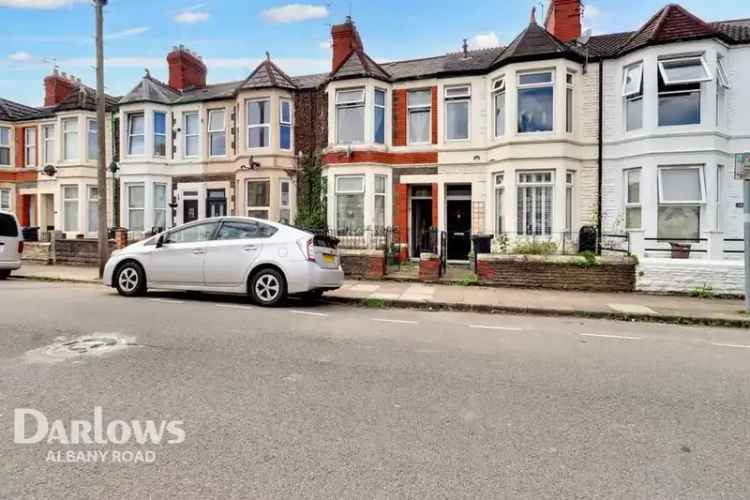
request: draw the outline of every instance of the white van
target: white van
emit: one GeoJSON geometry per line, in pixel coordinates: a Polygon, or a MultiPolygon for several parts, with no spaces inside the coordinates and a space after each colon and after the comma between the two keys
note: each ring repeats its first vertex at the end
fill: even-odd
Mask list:
{"type": "Polygon", "coordinates": [[[20,268],[22,263],[21,260],[24,244],[21,228],[14,214],[9,212],[0,211],[0,280],[8,279],[12,271],[20,268]]]}

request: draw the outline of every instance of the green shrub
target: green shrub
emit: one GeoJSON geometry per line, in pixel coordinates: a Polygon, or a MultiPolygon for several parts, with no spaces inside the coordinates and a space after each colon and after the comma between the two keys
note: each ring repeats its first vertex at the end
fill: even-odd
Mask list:
{"type": "Polygon", "coordinates": [[[368,298],[365,302],[365,306],[369,308],[377,309],[381,309],[385,308],[386,305],[384,300],[379,298],[368,298]]]}
{"type": "Polygon", "coordinates": [[[513,253],[523,255],[551,255],[556,253],[557,249],[557,244],[551,241],[537,241],[531,240],[517,243],[513,248],[513,253]]]}
{"type": "Polygon", "coordinates": [[[578,254],[579,258],[577,258],[575,263],[578,267],[585,268],[590,268],[597,265],[596,257],[597,257],[595,253],[591,251],[585,251],[578,254]]]}
{"type": "Polygon", "coordinates": [[[704,283],[704,285],[693,290],[689,293],[692,297],[703,298],[711,298],[715,295],[712,287],[704,283]]]}

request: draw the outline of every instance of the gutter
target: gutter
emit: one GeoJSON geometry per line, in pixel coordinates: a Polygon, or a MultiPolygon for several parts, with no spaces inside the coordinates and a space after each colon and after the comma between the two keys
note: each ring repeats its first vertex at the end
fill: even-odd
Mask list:
{"type": "Polygon", "coordinates": [[[598,93],[599,97],[598,108],[598,170],[597,223],[597,253],[601,256],[602,246],[601,242],[602,226],[602,200],[603,178],[603,67],[603,58],[599,59],[599,78],[598,93]]]}

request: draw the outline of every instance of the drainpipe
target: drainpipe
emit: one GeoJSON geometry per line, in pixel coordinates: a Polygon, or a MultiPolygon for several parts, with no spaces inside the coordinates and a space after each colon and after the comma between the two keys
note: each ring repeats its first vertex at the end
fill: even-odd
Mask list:
{"type": "Polygon", "coordinates": [[[599,99],[598,106],[598,192],[597,201],[598,205],[597,210],[597,253],[601,256],[602,246],[601,242],[602,228],[602,200],[603,178],[603,67],[603,59],[599,59],[599,83],[598,88],[599,99]]]}

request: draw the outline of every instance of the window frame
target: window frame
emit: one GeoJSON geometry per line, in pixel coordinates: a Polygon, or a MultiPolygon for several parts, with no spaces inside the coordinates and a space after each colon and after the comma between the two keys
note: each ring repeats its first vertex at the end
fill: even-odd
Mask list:
{"type": "Polygon", "coordinates": [[[388,176],[384,174],[374,174],[373,189],[374,198],[373,201],[373,227],[379,230],[383,230],[386,226],[386,214],[388,186],[388,176]],[[382,199],[382,225],[378,225],[378,199],[382,199]],[[378,191],[378,180],[382,180],[383,187],[382,191],[378,191]]]}
{"type": "Polygon", "coordinates": [[[731,84],[726,68],[724,64],[725,58],[719,54],[717,57],[717,69],[716,71],[718,87],[726,90],[731,89],[731,84]]]}
{"type": "Polygon", "coordinates": [[[471,134],[472,130],[471,123],[471,107],[472,95],[471,88],[472,86],[469,82],[464,84],[457,84],[445,85],[443,95],[445,113],[444,117],[445,123],[445,142],[467,142],[471,141],[471,134]],[[461,103],[467,102],[467,132],[466,137],[454,138],[449,138],[449,129],[448,120],[449,108],[451,104],[461,103]],[[464,94],[449,95],[449,91],[461,89],[467,89],[464,94]]]}
{"type": "Polygon", "coordinates": [[[334,102],[336,126],[335,125],[336,145],[353,145],[364,144],[366,141],[365,137],[366,133],[367,105],[366,87],[355,87],[351,88],[346,88],[336,89],[335,101],[334,102]],[[361,141],[342,142],[340,136],[339,109],[356,109],[361,107],[363,110],[362,137],[361,141]],[[355,91],[361,92],[362,100],[354,100],[340,101],[340,96],[343,94],[356,92],[355,91]]]}
{"type": "Polygon", "coordinates": [[[566,170],[565,187],[565,202],[564,225],[564,233],[571,237],[572,235],[576,213],[576,203],[575,205],[576,197],[576,172],[573,170],[566,170]]]}
{"type": "Polygon", "coordinates": [[[56,147],[55,124],[43,124],[41,128],[42,132],[42,155],[43,163],[48,165],[56,163],[56,155],[57,157],[56,147]],[[50,149],[50,143],[52,143],[52,147],[50,149]],[[49,135],[46,133],[51,130],[49,135]],[[51,155],[51,159],[47,158],[51,155]]]}
{"type": "Polygon", "coordinates": [[[432,106],[432,88],[417,88],[413,89],[408,89],[406,98],[407,116],[407,145],[422,145],[431,144],[432,130],[432,115],[433,111],[432,106]],[[424,112],[427,111],[429,115],[428,122],[428,132],[426,141],[415,142],[411,141],[411,118],[412,112],[424,112]],[[409,104],[409,96],[419,92],[429,92],[430,98],[428,105],[409,104]]]}
{"type": "Polygon", "coordinates": [[[199,111],[195,110],[191,110],[182,112],[183,130],[183,158],[188,159],[193,159],[200,158],[201,154],[201,119],[199,111]],[[197,138],[197,151],[193,154],[189,154],[189,150],[188,145],[191,138],[197,138]],[[196,129],[195,133],[189,133],[188,126],[190,116],[196,116],[196,129]]]}
{"type": "Polygon", "coordinates": [[[347,174],[334,176],[334,227],[337,235],[352,235],[348,230],[353,229],[355,234],[359,235],[366,227],[367,201],[366,184],[367,186],[366,174],[347,174]],[[346,195],[344,196],[356,195],[362,197],[362,227],[346,228],[339,228],[339,218],[338,214],[339,208],[339,195],[346,195]],[[361,188],[357,189],[339,189],[339,179],[356,179],[361,180],[361,188]]]}
{"type": "Polygon", "coordinates": [[[623,191],[625,216],[624,221],[625,231],[632,230],[637,231],[643,229],[643,218],[642,195],[641,191],[643,170],[642,167],[623,169],[624,190],[623,191]],[[638,174],[638,202],[633,202],[629,200],[629,178],[631,174],[638,174]],[[640,209],[639,227],[629,226],[627,212],[631,209],[640,209]]]}
{"type": "Polygon", "coordinates": [[[493,81],[491,96],[492,94],[493,117],[493,125],[494,137],[497,138],[503,137],[506,133],[507,103],[507,83],[505,75],[502,75],[493,81]],[[497,114],[498,112],[497,99],[502,95],[502,115],[501,126],[502,130],[498,132],[497,114]]]}
{"type": "Polygon", "coordinates": [[[704,205],[706,202],[706,189],[704,173],[704,165],[661,165],[657,167],[657,175],[658,205],[671,205],[694,206],[704,205]],[[665,201],[663,197],[663,172],[671,170],[698,170],[699,189],[701,194],[701,200],[675,200],[665,201]]]}
{"type": "Polygon", "coordinates": [[[145,119],[145,113],[142,111],[133,112],[127,113],[126,118],[127,135],[126,156],[131,157],[141,157],[145,155],[145,136],[146,132],[145,119]],[[133,144],[132,139],[135,137],[142,137],[142,149],[140,153],[133,153],[132,148],[133,144]],[[140,117],[143,121],[143,131],[140,133],[135,133],[133,132],[135,120],[136,117],[140,117]]]}
{"type": "Polygon", "coordinates": [[[61,119],[62,138],[63,144],[62,143],[63,161],[66,162],[71,162],[80,161],[80,138],[79,121],[78,117],[66,117],[61,119]],[[69,156],[67,137],[70,135],[74,135],[76,140],[74,141],[76,156],[69,156]],[[68,124],[73,122],[74,126],[72,130],[66,130],[66,124],[68,124]]]}
{"type": "Polygon", "coordinates": [[[37,167],[37,138],[38,136],[37,127],[33,126],[29,127],[24,127],[24,167],[37,167]],[[33,135],[33,140],[32,142],[28,136],[33,135]]]}
{"type": "MultiPolygon", "coordinates": [[[[11,166],[13,160],[11,156],[12,128],[4,126],[0,126],[0,131],[4,130],[7,131],[7,144],[0,143],[0,149],[7,149],[8,163],[0,163],[0,165],[7,166],[11,166]]],[[[0,133],[0,141],[2,141],[2,133],[0,133]]]]}
{"type": "Polygon", "coordinates": [[[566,127],[565,129],[567,134],[573,134],[575,130],[575,97],[574,93],[575,85],[575,72],[572,70],[566,70],[566,107],[565,111],[566,115],[566,127]]]}
{"type": "Polygon", "coordinates": [[[125,183],[124,188],[126,196],[125,203],[125,213],[127,217],[127,226],[130,231],[141,232],[146,230],[145,210],[146,208],[146,183],[142,182],[134,182],[132,183],[125,183]],[[135,187],[141,187],[143,190],[143,206],[132,206],[131,188],[135,187]],[[132,227],[131,214],[134,211],[139,211],[143,214],[142,218],[143,224],[143,228],[137,229],[132,227]]]}
{"type": "Polygon", "coordinates": [[[271,179],[267,178],[259,178],[255,179],[251,178],[245,180],[245,199],[246,213],[248,217],[252,217],[263,220],[271,220],[271,179]],[[250,206],[250,190],[249,186],[252,184],[266,184],[267,205],[250,206]],[[266,215],[265,219],[250,214],[250,212],[265,212],[266,215]]]}
{"type": "Polygon", "coordinates": [[[494,190],[493,188],[494,198],[494,230],[496,235],[504,234],[505,219],[504,206],[506,196],[505,175],[505,171],[497,171],[492,174],[494,190]],[[500,194],[500,200],[498,200],[498,194],[500,194]]]}
{"type": "Polygon", "coordinates": [[[279,184],[279,222],[290,225],[292,222],[292,215],[291,204],[292,202],[291,179],[280,179],[279,184]],[[285,210],[288,211],[287,222],[283,222],[282,212],[285,210]],[[287,190],[287,201],[288,202],[284,203],[284,189],[285,185],[287,190]]]}
{"type": "Polygon", "coordinates": [[[292,151],[294,148],[294,108],[292,100],[285,98],[281,98],[279,101],[279,149],[285,151],[292,151]],[[283,147],[282,140],[283,137],[282,130],[285,126],[289,128],[289,143],[288,147],[283,147]],[[284,119],[284,106],[288,105],[289,115],[287,122],[284,119]]]}
{"type": "MultiPolygon", "coordinates": [[[[549,203],[550,207],[549,220],[549,232],[546,231],[547,223],[547,219],[544,212],[544,200],[542,200],[541,211],[541,227],[538,233],[534,228],[531,233],[527,233],[526,228],[529,224],[522,224],[521,227],[517,227],[517,234],[524,236],[552,236],[554,227],[555,199],[556,169],[535,169],[533,170],[520,170],[516,171],[516,181],[517,201],[522,200],[523,207],[526,207],[526,197],[521,197],[518,192],[522,189],[531,189],[539,187],[544,188],[549,188],[550,198],[549,203]],[[550,181],[521,181],[521,175],[550,174],[550,181]]],[[[527,211],[522,209],[517,212],[517,220],[520,216],[525,223],[526,219],[527,211]]],[[[536,227],[536,217],[532,217],[532,228],[536,227]]],[[[535,207],[532,200],[532,215],[535,216],[535,207]]]]}
{"type": "Polygon", "coordinates": [[[704,53],[700,55],[691,55],[676,57],[665,57],[657,60],[657,67],[665,85],[669,86],[690,84],[707,82],[713,79],[712,74],[706,62],[704,53]],[[705,77],[696,79],[688,79],[672,81],[668,76],[667,70],[664,66],[664,63],[669,63],[687,61],[696,59],[700,62],[706,75],[705,77]]]}
{"type": "Polygon", "coordinates": [[[386,118],[387,114],[387,90],[380,87],[375,87],[373,95],[373,143],[376,144],[385,145],[386,141],[386,124],[387,122],[386,118]],[[383,136],[382,141],[379,141],[377,135],[377,118],[378,110],[382,110],[383,120],[383,136]],[[383,95],[383,104],[378,104],[378,100],[377,97],[379,92],[383,95]]]}
{"type": "MultiPolygon", "coordinates": [[[[167,217],[169,204],[169,191],[168,184],[164,182],[154,182],[152,185],[153,208],[152,213],[152,226],[155,228],[160,228],[157,224],[157,212],[164,212],[164,226],[161,231],[166,230],[169,226],[169,222],[167,217]],[[165,195],[164,200],[165,204],[163,208],[157,206],[157,202],[156,189],[163,187],[165,195]]],[[[145,217],[144,219],[144,226],[145,224],[145,217]]]]}
{"type": "Polygon", "coordinates": [[[98,192],[98,185],[88,184],[86,186],[86,199],[87,215],[86,219],[87,225],[87,234],[93,234],[98,232],[98,204],[100,198],[98,192]],[[96,227],[92,228],[92,220],[91,213],[92,203],[96,203],[94,213],[96,213],[96,227]],[[96,196],[92,196],[92,191],[96,191],[96,196]]]}
{"type": "Polygon", "coordinates": [[[273,139],[272,132],[272,102],[270,97],[257,97],[259,98],[246,99],[245,103],[246,125],[246,150],[258,150],[267,149],[271,147],[273,139]],[[261,103],[263,102],[268,104],[268,115],[265,122],[261,122],[254,124],[250,124],[251,117],[250,106],[255,103],[261,103]],[[251,146],[251,141],[252,133],[250,131],[257,128],[266,128],[268,131],[268,139],[266,145],[256,146],[251,146]]]}
{"type": "Polygon", "coordinates": [[[80,196],[81,198],[80,187],[78,184],[64,184],[60,186],[61,191],[62,207],[63,215],[62,213],[63,231],[66,232],[79,232],[81,227],[80,222],[80,196]],[[75,217],[76,223],[74,229],[68,229],[66,222],[66,216],[68,211],[67,204],[75,202],[75,217]],[[76,197],[74,198],[66,197],[66,188],[75,188],[76,197]]]}
{"type": "Polygon", "coordinates": [[[207,125],[208,143],[208,155],[210,158],[225,157],[227,156],[226,125],[226,108],[215,108],[208,110],[207,117],[208,121],[207,125]],[[213,148],[214,143],[212,138],[216,136],[223,136],[224,150],[224,154],[218,154],[214,153],[213,148]],[[221,113],[222,119],[221,127],[218,129],[212,129],[212,116],[217,113],[221,113]]]}
{"type": "MultiPolygon", "coordinates": [[[[155,110],[152,115],[153,123],[153,136],[152,153],[154,157],[161,158],[165,158],[168,156],[167,143],[168,119],[168,115],[166,111],[155,110]],[[164,115],[164,132],[158,132],[156,126],[157,121],[156,118],[157,115],[164,115]],[[157,137],[164,137],[164,155],[157,151],[157,137]]],[[[144,122],[144,142],[145,140],[145,120],[144,122]]],[[[145,143],[144,145],[144,151],[145,149],[145,143]]]]}
{"type": "Polygon", "coordinates": [[[555,110],[556,88],[556,69],[547,69],[545,70],[538,70],[520,71],[516,73],[516,92],[517,96],[516,115],[516,126],[518,134],[551,134],[555,133],[555,126],[556,114],[555,110]],[[536,89],[540,88],[552,88],[552,94],[551,102],[552,102],[550,123],[552,127],[548,130],[524,131],[520,130],[520,121],[521,111],[520,100],[523,90],[536,89]],[[521,83],[521,78],[525,76],[541,74],[550,73],[550,78],[548,82],[526,83],[521,83]]]}
{"type": "Polygon", "coordinates": [[[623,73],[622,96],[626,98],[638,95],[642,95],[643,89],[643,68],[644,64],[643,61],[638,61],[627,65],[623,67],[623,73]],[[636,88],[628,92],[628,78],[630,71],[637,68],[638,78],[636,88]]]}
{"type": "Polygon", "coordinates": [[[0,188],[0,210],[11,211],[12,207],[12,190],[9,188],[0,188]],[[7,195],[7,204],[3,204],[3,199],[4,195],[7,195]]]}
{"type": "Polygon", "coordinates": [[[87,118],[87,139],[86,143],[87,147],[86,159],[89,161],[97,161],[98,157],[98,135],[97,120],[94,118],[87,118]],[[92,159],[91,155],[92,151],[91,150],[92,129],[96,146],[96,154],[92,159]],[[92,128],[92,122],[95,126],[92,128]]]}

